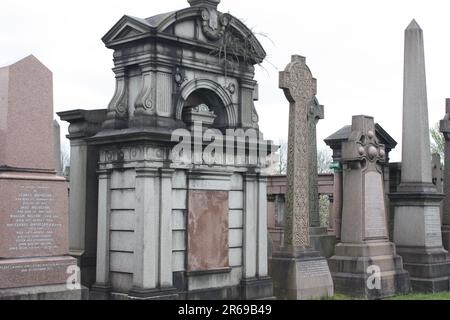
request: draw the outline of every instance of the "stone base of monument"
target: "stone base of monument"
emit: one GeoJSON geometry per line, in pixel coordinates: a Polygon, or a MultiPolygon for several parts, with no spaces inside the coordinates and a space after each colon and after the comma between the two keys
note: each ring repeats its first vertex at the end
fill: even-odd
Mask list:
{"type": "Polygon", "coordinates": [[[17,288],[0,290],[0,300],[75,300],[88,300],[89,294],[88,289],[84,287],[69,290],[65,284],[59,285],[35,286],[33,287],[17,288]]]}
{"type": "Polygon", "coordinates": [[[128,293],[128,299],[131,300],[176,300],[178,297],[177,289],[172,287],[167,288],[146,289],[134,288],[128,293]]]}
{"type": "Polygon", "coordinates": [[[245,279],[241,281],[241,294],[240,296],[242,300],[267,300],[274,299],[273,292],[273,280],[269,277],[264,277],[262,278],[245,279]]]}
{"type": "Polygon", "coordinates": [[[390,194],[391,202],[395,204],[395,213],[394,238],[396,245],[398,254],[402,256],[404,263],[404,267],[410,274],[413,291],[418,292],[436,292],[449,290],[450,264],[450,258],[447,251],[443,247],[441,222],[440,213],[440,206],[443,198],[442,194],[437,193],[434,184],[403,184],[399,186],[400,193],[390,194]]]}
{"type": "Polygon", "coordinates": [[[329,263],[334,282],[336,292],[347,295],[357,297],[363,297],[369,299],[380,299],[395,295],[410,293],[410,281],[408,272],[403,269],[402,258],[395,251],[395,244],[383,241],[371,243],[361,244],[341,243],[336,246],[336,255],[329,259],[329,263]]]}
{"type": "Polygon", "coordinates": [[[450,262],[448,252],[441,247],[439,248],[431,248],[397,247],[398,253],[403,257],[404,267],[410,274],[412,288],[414,292],[431,292],[450,291],[450,278],[449,280],[450,270],[450,262]]]}
{"type": "Polygon", "coordinates": [[[320,252],[321,256],[328,258],[332,257],[334,254],[336,242],[336,236],[328,234],[328,231],[326,227],[310,227],[310,242],[312,247],[316,250],[320,252]]]}
{"type": "Polygon", "coordinates": [[[334,292],[332,279],[326,259],[321,256],[319,252],[311,248],[303,249],[283,248],[279,251],[273,252],[272,258],[269,261],[269,273],[273,280],[274,286],[274,293],[278,300],[306,300],[319,299],[333,296],[334,292]]]}
{"type": "Polygon", "coordinates": [[[443,246],[448,252],[450,249],[450,225],[444,225],[442,228],[442,236],[443,246]]]}
{"type": "Polygon", "coordinates": [[[76,260],[70,257],[62,256],[60,257],[36,258],[21,258],[0,260],[0,300],[76,300],[87,299],[87,289],[80,286],[76,288],[72,289],[68,287],[67,283],[73,272],[68,272],[68,268],[76,265],[76,260]]]}
{"type": "Polygon", "coordinates": [[[172,287],[165,288],[145,289],[137,288],[133,288],[127,293],[112,292],[111,286],[97,283],[92,286],[90,293],[90,300],[177,300],[179,296],[177,289],[172,287]]]}

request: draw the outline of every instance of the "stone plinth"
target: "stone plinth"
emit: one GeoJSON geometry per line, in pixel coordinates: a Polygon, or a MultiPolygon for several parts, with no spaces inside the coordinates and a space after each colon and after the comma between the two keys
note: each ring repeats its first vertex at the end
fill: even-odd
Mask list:
{"type": "Polygon", "coordinates": [[[353,296],[360,296],[371,299],[382,298],[397,294],[408,293],[410,289],[409,274],[402,268],[402,259],[396,254],[394,245],[389,242],[387,227],[381,163],[385,160],[386,155],[384,145],[380,144],[375,134],[374,118],[365,116],[355,116],[353,119],[351,136],[342,145],[343,181],[343,209],[341,239],[341,243],[336,246],[335,255],[329,261],[336,291],[342,293],[353,296]],[[374,281],[378,281],[377,285],[371,285],[371,280],[374,276],[372,270],[376,270],[374,281]]]}
{"type": "Polygon", "coordinates": [[[399,254],[403,257],[405,269],[409,271],[413,290],[418,291],[449,291],[450,263],[447,252],[443,247],[441,230],[440,207],[444,195],[437,192],[436,187],[432,182],[432,175],[428,115],[428,107],[426,81],[423,34],[422,30],[414,19],[405,31],[404,103],[403,108],[403,138],[401,180],[396,193],[390,195],[391,201],[395,207],[394,232],[394,240],[399,254]]]}
{"type": "MultiPolygon", "coordinates": [[[[3,212],[0,216],[0,298],[11,296],[11,292],[21,292],[25,299],[30,295],[29,291],[15,289],[65,284],[76,268],[76,259],[68,256],[68,243],[67,184],[63,178],[41,173],[25,173],[0,171],[0,200],[3,212]]],[[[77,297],[81,299],[81,287],[68,295],[72,298],[77,297]]],[[[60,298],[65,298],[65,292],[60,298]]]]}
{"type": "Polygon", "coordinates": [[[325,297],[332,297],[334,293],[329,267],[326,259],[321,256],[319,252],[312,249],[304,249],[282,248],[282,250],[273,253],[272,260],[269,269],[269,273],[274,280],[274,291],[277,297],[281,297],[286,300],[304,300],[319,299],[325,297]]]}

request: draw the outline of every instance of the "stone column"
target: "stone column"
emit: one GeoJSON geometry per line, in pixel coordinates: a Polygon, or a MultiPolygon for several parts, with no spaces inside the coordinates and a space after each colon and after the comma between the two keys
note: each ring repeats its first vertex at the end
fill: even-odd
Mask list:
{"type": "Polygon", "coordinates": [[[257,213],[258,205],[257,201],[259,200],[256,178],[257,178],[255,174],[247,174],[244,176],[245,196],[244,208],[245,212],[244,219],[244,244],[243,252],[244,266],[244,279],[256,278],[257,250],[257,213]]]}
{"type": "Polygon", "coordinates": [[[58,176],[63,176],[64,169],[61,157],[61,143],[60,132],[60,128],[59,124],[57,120],[53,120],[53,127],[54,147],[54,152],[55,160],[56,172],[58,176]]]}
{"type": "Polygon", "coordinates": [[[258,176],[258,200],[257,235],[257,242],[258,246],[257,261],[257,273],[258,277],[268,277],[268,265],[267,234],[267,214],[263,214],[267,212],[267,177],[263,176],[258,176]]]}
{"type": "Polygon", "coordinates": [[[136,168],[136,225],[135,234],[136,244],[134,254],[134,260],[133,287],[129,294],[130,299],[156,299],[163,296],[166,298],[173,295],[175,290],[172,286],[172,265],[171,260],[172,250],[171,217],[171,179],[173,172],[169,170],[163,170],[161,174],[157,168],[136,168]]]}
{"type": "Polygon", "coordinates": [[[449,285],[450,263],[448,259],[448,253],[443,247],[442,240],[440,214],[440,204],[444,195],[438,193],[432,182],[431,161],[425,67],[423,32],[414,19],[406,30],[405,35],[404,103],[403,110],[403,141],[401,182],[396,193],[391,195],[391,200],[395,206],[394,229],[394,240],[399,254],[403,257],[405,269],[410,272],[412,288],[418,291],[449,291],[449,285]]]}
{"type": "Polygon", "coordinates": [[[402,260],[395,252],[395,246],[389,242],[387,227],[383,185],[382,169],[381,164],[385,158],[385,152],[384,145],[380,144],[375,134],[374,121],[372,117],[362,116],[353,116],[352,132],[349,139],[342,144],[342,156],[344,184],[343,209],[341,237],[341,243],[336,245],[335,255],[329,261],[336,291],[350,296],[362,296],[369,299],[382,298],[401,293],[408,293],[410,289],[409,274],[402,269],[402,260]],[[379,286],[368,286],[372,272],[370,268],[379,268],[379,286]]]}
{"type": "Polygon", "coordinates": [[[267,177],[256,174],[247,174],[244,176],[245,192],[244,244],[244,276],[241,282],[241,293],[242,299],[248,300],[257,299],[261,297],[273,297],[273,287],[272,280],[268,275],[268,242],[267,219],[267,177]]]}
{"type": "Polygon", "coordinates": [[[333,285],[327,262],[319,253],[311,248],[309,236],[309,174],[309,144],[308,115],[309,109],[313,105],[316,93],[316,81],[312,76],[304,57],[295,55],[285,71],[280,73],[280,88],[284,90],[285,95],[290,104],[288,154],[288,168],[287,176],[288,180],[287,201],[285,219],[284,244],[280,251],[274,252],[270,264],[270,274],[274,281],[274,293],[280,299],[310,299],[333,295],[333,285]]]}
{"type": "Polygon", "coordinates": [[[98,151],[97,147],[90,144],[85,140],[96,134],[101,127],[106,115],[106,110],[75,110],[71,111],[57,113],[61,119],[70,123],[68,139],[70,140],[70,168],[69,221],[69,242],[70,254],[77,258],[79,267],[81,268],[81,281],[83,285],[89,288],[95,283],[97,242],[98,198],[97,199],[98,187],[97,171],[98,159],[98,151]]]}
{"type": "Polygon", "coordinates": [[[136,170],[136,207],[135,211],[136,217],[136,227],[135,231],[136,245],[134,253],[135,258],[133,280],[133,288],[129,295],[133,297],[140,297],[146,295],[147,291],[154,289],[158,286],[159,260],[159,213],[160,197],[158,169],[141,168],[136,170]]]}
{"type": "Polygon", "coordinates": [[[167,288],[171,290],[173,289],[173,275],[171,265],[172,267],[172,251],[173,247],[172,242],[172,205],[173,201],[172,196],[172,178],[175,171],[171,169],[161,169],[161,196],[160,219],[160,272],[160,284],[161,288],[167,288]]]}
{"type": "Polygon", "coordinates": [[[446,99],[446,114],[444,118],[440,123],[440,130],[443,134],[445,139],[445,147],[444,170],[444,195],[445,195],[443,203],[442,233],[444,249],[450,250],[450,99],[446,99]]]}
{"type": "Polygon", "coordinates": [[[328,232],[335,234],[335,224],[334,205],[334,194],[330,194],[328,195],[329,199],[328,216],[328,221],[329,225],[328,228],[328,232]]]}
{"type": "Polygon", "coordinates": [[[98,220],[97,243],[97,255],[96,278],[96,283],[92,286],[91,293],[91,298],[101,300],[110,298],[109,297],[111,285],[110,284],[110,220],[111,212],[110,208],[111,200],[111,176],[108,170],[98,171],[99,186],[98,197],[98,220]]]}

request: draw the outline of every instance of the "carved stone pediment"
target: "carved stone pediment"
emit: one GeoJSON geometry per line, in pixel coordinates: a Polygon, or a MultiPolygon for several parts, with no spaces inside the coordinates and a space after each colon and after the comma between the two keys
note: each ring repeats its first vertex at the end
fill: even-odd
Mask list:
{"type": "Polygon", "coordinates": [[[144,20],[125,15],[115,25],[102,39],[106,44],[126,40],[131,40],[137,37],[142,36],[149,33],[152,29],[150,25],[144,20]]]}

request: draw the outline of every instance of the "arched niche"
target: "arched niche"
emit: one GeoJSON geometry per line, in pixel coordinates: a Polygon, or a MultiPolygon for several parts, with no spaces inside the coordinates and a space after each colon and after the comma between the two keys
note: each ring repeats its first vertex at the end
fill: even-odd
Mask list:
{"type": "Polygon", "coordinates": [[[227,127],[235,127],[237,124],[237,115],[230,96],[222,86],[211,80],[192,80],[184,86],[182,90],[176,106],[176,119],[183,120],[183,109],[189,107],[194,107],[204,103],[214,112],[217,117],[212,127],[220,128],[227,127]]]}

